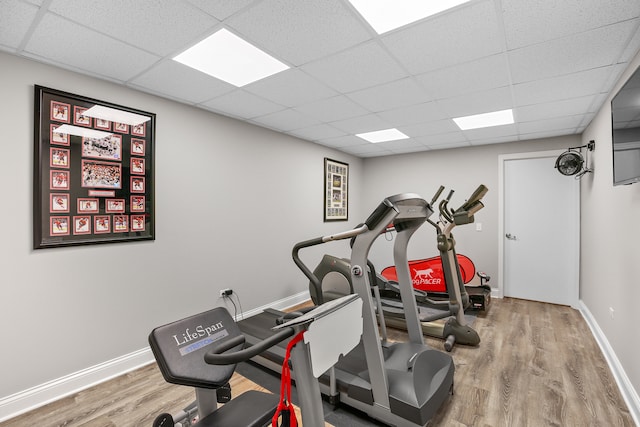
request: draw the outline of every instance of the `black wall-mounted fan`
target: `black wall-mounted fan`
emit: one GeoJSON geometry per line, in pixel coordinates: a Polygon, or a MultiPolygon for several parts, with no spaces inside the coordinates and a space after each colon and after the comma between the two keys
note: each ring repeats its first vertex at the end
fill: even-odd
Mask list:
{"type": "Polygon", "coordinates": [[[575,151],[586,147],[589,151],[593,151],[595,145],[595,141],[590,141],[589,144],[579,147],[574,147],[570,148],[559,156],[556,161],[555,167],[562,175],[569,176],[577,175],[576,178],[581,178],[586,172],[593,172],[586,166],[585,161],[580,151],[575,151]]]}

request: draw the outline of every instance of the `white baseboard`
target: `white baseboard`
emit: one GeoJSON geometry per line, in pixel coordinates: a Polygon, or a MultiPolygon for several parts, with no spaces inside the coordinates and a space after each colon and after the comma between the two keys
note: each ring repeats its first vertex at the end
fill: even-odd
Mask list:
{"type": "MultiPolygon", "coordinates": [[[[0,422],[10,419],[47,404],[139,368],[155,361],[151,351],[148,347],[137,351],[51,381],[0,399],[0,422]]],[[[244,313],[239,317],[246,318],[262,312],[265,308],[272,308],[280,310],[302,303],[310,299],[309,292],[305,291],[287,298],[282,299],[244,313]]]]}
{"type": "Polygon", "coordinates": [[[144,366],[155,360],[149,347],[68,375],[34,387],[0,399],[0,422],[4,421],[75,393],[144,366]]]}
{"type": "Polygon", "coordinates": [[[621,393],[637,426],[640,426],[640,399],[637,392],[631,383],[613,349],[609,343],[606,337],[593,316],[582,300],[579,300],[579,309],[592,332],[597,342],[600,347],[617,383],[621,393]]]}

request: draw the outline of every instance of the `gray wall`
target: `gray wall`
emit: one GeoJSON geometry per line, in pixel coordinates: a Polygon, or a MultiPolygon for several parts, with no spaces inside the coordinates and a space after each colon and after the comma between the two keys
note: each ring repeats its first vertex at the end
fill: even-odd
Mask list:
{"type": "MultiPolygon", "coordinates": [[[[219,290],[231,286],[240,297],[245,311],[307,291],[307,282],[290,259],[293,243],[354,227],[355,223],[324,223],[322,205],[324,156],[350,163],[352,219],[360,217],[358,196],[362,191],[362,160],[294,138],[84,76],[0,53],[2,146],[0,173],[3,191],[0,221],[3,231],[0,245],[1,279],[0,335],[2,339],[2,362],[0,366],[0,399],[147,347],[147,335],[153,327],[220,304],[219,290]],[[157,113],[156,168],[156,241],[32,251],[33,116],[34,83],[150,112],[157,113]]],[[[309,252],[309,262],[315,263],[316,254],[309,252]]]]}
{"type": "MultiPolygon", "coordinates": [[[[620,363],[636,392],[634,397],[637,403],[640,390],[640,349],[638,343],[640,319],[640,310],[638,306],[640,299],[640,265],[639,258],[640,226],[640,184],[613,187],[613,169],[610,95],[582,136],[583,145],[595,139],[596,145],[593,157],[594,172],[581,181],[581,279],[580,296],[620,363]],[[614,310],[613,319],[610,313],[610,307],[614,310]]],[[[636,56],[611,93],[616,93],[640,63],[640,56],[636,56]]]]}
{"type": "MultiPolygon", "coordinates": [[[[498,246],[499,242],[498,229],[498,202],[499,198],[498,181],[498,155],[505,154],[565,149],[580,144],[580,136],[554,138],[418,153],[373,159],[368,159],[365,163],[365,172],[364,205],[373,206],[387,196],[402,192],[415,192],[430,201],[440,185],[447,188],[441,197],[445,197],[449,190],[455,190],[449,207],[456,208],[468,198],[480,183],[488,187],[489,191],[483,200],[485,207],[475,215],[475,222],[481,224],[482,230],[477,232],[475,224],[457,227],[453,232],[456,239],[456,248],[458,253],[467,255],[473,260],[477,270],[483,271],[491,276],[490,284],[497,289],[499,277],[498,264],[498,246]]],[[[409,259],[419,259],[437,255],[434,228],[426,225],[417,231],[410,243],[409,252],[409,259]]],[[[392,264],[392,242],[378,238],[372,249],[372,260],[379,269],[392,264]]],[[[437,220],[437,213],[431,218],[437,220]]]]}
{"type": "MultiPolygon", "coordinates": [[[[361,160],[293,138],[111,84],[1,53],[0,115],[4,138],[0,174],[4,190],[0,221],[4,231],[0,246],[1,286],[0,331],[4,345],[0,374],[0,399],[147,347],[146,336],[152,327],[220,303],[219,289],[231,286],[240,296],[245,311],[304,292],[308,286],[289,259],[293,242],[350,228],[362,221],[384,197],[401,192],[416,192],[429,199],[440,184],[456,190],[452,205],[459,205],[481,182],[489,187],[484,209],[475,216],[484,229],[479,232],[472,226],[455,230],[459,251],[472,257],[478,267],[491,275],[495,287],[498,281],[498,156],[502,154],[562,149],[596,139],[597,146],[592,158],[596,172],[582,180],[580,296],[636,391],[640,389],[637,337],[640,264],[635,253],[640,234],[637,223],[640,206],[640,185],[612,187],[610,110],[607,102],[583,135],[361,160]],[[33,84],[38,84],[157,113],[156,189],[157,240],[153,242],[106,245],[33,251],[31,245],[33,126],[33,84]],[[322,160],[325,156],[350,163],[350,222],[322,223],[322,160]],[[191,227],[186,220],[196,214],[203,219],[199,227],[191,227]],[[198,198],[198,207],[183,205],[185,199],[198,198]]],[[[433,231],[425,227],[413,239],[409,254],[412,259],[436,254],[433,231]]],[[[371,252],[375,265],[391,265],[390,242],[379,239],[371,252]]],[[[313,266],[324,250],[310,251],[306,260],[313,266]]],[[[333,245],[330,251],[340,256],[348,254],[341,245],[333,245]]],[[[637,57],[623,79],[640,63],[637,57]]]]}

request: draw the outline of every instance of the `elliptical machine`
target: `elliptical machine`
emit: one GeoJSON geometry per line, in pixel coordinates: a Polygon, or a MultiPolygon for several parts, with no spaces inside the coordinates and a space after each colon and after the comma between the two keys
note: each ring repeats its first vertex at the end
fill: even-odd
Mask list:
{"type": "MultiPolygon", "coordinates": [[[[460,271],[455,250],[455,241],[450,231],[457,225],[472,223],[474,219],[474,214],[483,207],[481,200],[488,190],[484,185],[480,185],[466,202],[455,211],[447,208],[454,191],[449,192],[448,197],[440,202],[438,209],[441,217],[437,223],[428,218],[425,220],[437,230],[437,245],[443,267],[444,277],[448,293],[448,300],[436,300],[429,297],[424,291],[413,289],[413,296],[417,304],[419,322],[423,334],[445,340],[444,349],[450,352],[456,342],[464,345],[477,346],[480,342],[479,334],[467,323],[463,312],[470,302],[460,271]],[[444,323],[434,321],[447,318],[444,323]],[[426,309],[435,307],[435,312],[426,309]]],[[[310,280],[310,294],[315,304],[354,292],[350,274],[351,260],[325,255],[313,272],[305,273],[310,280]]],[[[371,288],[377,308],[381,333],[386,336],[386,325],[407,330],[406,309],[398,283],[392,282],[377,274],[372,263],[367,260],[367,268],[370,278],[371,288]]],[[[434,205],[444,189],[441,185],[429,205],[434,205]]],[[[401,231],[395,222],[392,226],[396,232],[401,231]]],[[[384,232],[390,232],[388,227],[384,232]]]]}
{"type": "MultiPolygon", "coordinates": [[[[470,300],[462,279],[455,249],[455,240],[451,232],[455,226],[474,223],[474,214],[484,207],[481,200],[488,191],[486,186],[480,185],[463,205],[456,209],[450,209],[448,205],[454,192],[452,189],[446,198],[439,203],[439,221],[435,223],[429,219],[426,221],[436,229],[437,241],[437,248],[440,254],[446,286],[449,298],[443,301],[434,300],[422,295],[419,300],[433,307],[441,307],[444,311],[435,314],[420,316],[423,333],[445,339],[444,348],[450,352],[456,343],[473,346],[479,345],[480,341],[479,335],[468,323],[465,318],[465,307],[469,306],[470,300]],[[444,318],[448,319],[444,324],[432,322],[444,318]]],[[[382,307],[387,324],[393,327],[404,327],[403,313],[397,304],[390,304],[388,299],[382,299],[382,307]]],[[[381,295],[388,296],[396,291],[394,287],[383,280],[381,284],[382,288],[381,295]]],[[[443,190],[442,185],[434,198],[435,200],[443,190]]]]}

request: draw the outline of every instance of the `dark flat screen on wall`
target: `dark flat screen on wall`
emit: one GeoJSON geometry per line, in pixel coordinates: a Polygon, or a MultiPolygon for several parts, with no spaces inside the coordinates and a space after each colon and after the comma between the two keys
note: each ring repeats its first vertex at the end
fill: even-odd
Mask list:
{"type": "Polygon", "coordinates": [[[640,69],[637,69],[611,101],[612,118],[613,175],[613,182],[614,186],[640,182],[640,69]]]}

